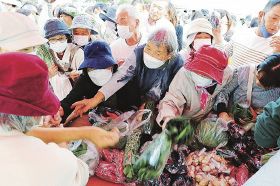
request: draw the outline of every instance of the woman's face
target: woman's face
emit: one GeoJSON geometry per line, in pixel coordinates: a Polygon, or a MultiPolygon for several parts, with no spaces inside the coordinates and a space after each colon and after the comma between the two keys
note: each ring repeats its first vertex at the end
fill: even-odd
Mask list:
{"type": "Polygon", "coordinates": [[[144,52],[157,59],[165,62],[166,61],[169,59],[170,59],[171,55],[168,51],[167,47],[165,47],[167,46],[162,44],[158,46],[152,42],[148,41],[148,42],[145,47],[144,50],[144,52]]]}

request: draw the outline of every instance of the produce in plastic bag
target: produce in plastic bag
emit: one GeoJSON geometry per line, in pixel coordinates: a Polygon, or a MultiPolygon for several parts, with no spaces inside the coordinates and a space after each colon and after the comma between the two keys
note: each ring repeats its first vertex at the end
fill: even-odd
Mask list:
{"type": "Polygon", "coordinates": [[[227,130],[222,124],[218,118],[218,120],[214,119],[208,119],[208,118],[204,120],[198,125],[196,132],[196,136],[199,142],[204,145],[208,147],[222,147],[226,145],[228,141],[228,138],[226,130],[227,130]]]}
{"type": "Polygon", "coordinates": [[[180,141],[188,138],[187,136],[191,134],[192,128],[188,121],[184,118],[180,117],[171,120],[168,122],[167,127],[164,131],[155,138],[152,143],[148,146],[137,160],[133,166],[133,171],[137,176],[139,180],[152,180],[158,178],[161,174],[164,168],[169,156],[171,151],[171,147],[172,143],[176,143],[180,141]],[[180,130],[181,127],[184,130],[180,130]]]}
{"type": "Polygon", "coordinates": [[[124,154],[123,152],[116,149],[103,149],[100,154],[101,158],[101,159],[97,167],[95,172],[96,176],[107,181],[113,182],[114,183],[124,183],[125,181],[125,177],[123,173],[123,160],[124,154]]]}
{"type": "Polygon", "coordinates": [[[238,103],[234,105],[232,111],[233,116],[236,123],[239,124],[243,125],[247,123],[252,122],[254,120],[254,116],[252,112],[251,111],[250,107],[247,106],[247,104],[238,104],[238,103]]]}
{"type": "Polygon", "coordinates": [[[196,183],[200,185],[210,185],[208,184],[217,185],[234,185],[236,184],[236,180],[232,177],[230,177],[230,173],[232,168],[225,159],[224,159],[218,155],[217,156],[215,151],[207,152],[206,153],[206,149],[202,149],[201,151],[196,151],[191,153],[186,159],[186,163],[188,170],[188,175],[193,178],[194,178],[196,183]]]}
{"type": "Polygon", "coordinates": [[[124,173],[127,178],[129,181],[133,179],[135,175],[134,174],[133,170],[132,165],[135,161],[136,156],[137,158],[139,148],[140,146],[140,138],[142,131],[140,128],[137,128],[129,137],[128,135],[127,142],[125,147],[124,162],[124,173]]]}
{"type": "Polygon", "coordinates": [[[137,173],[137,176],[139,180],[147,180],[154,179],[158,177],[159,177],[162,172],[167,160],[170,153],[171,147],[171,143],[172,143],[169,136],[167,135],[166,130],[159,135],[147,149],[143,153],[133,166],[133,170],[137,173]]]}
{"type": "Polygon", "coordinates": [[[238,186],[240,186],[244,185],[244,184],[249,178],[249,172],[246,165],[242,164],[241,166],[233,168],[231,172],[231,176],[235,178],[236,181],[238,186]]]}
{"type": "Polygon", "coordinates": [[[74,155],[86,163],[89,167],[89,171],[90,175],[94,175],[95,170],[99,162],[99,154],[94,144],[89,141],[85,140],[81,140],[77,141],[74,141],[69,143],[68,145],[68,149],[73,152],[74,155]]]}

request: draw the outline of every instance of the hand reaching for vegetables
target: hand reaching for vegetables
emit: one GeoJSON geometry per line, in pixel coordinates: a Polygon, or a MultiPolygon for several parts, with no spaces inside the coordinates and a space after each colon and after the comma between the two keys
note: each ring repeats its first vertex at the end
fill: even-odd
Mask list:
{"type": "Polygon", "coordinates": [[[45,116],[43,119],[43,127],[57,127],[61,124],[61,120],[62,120],[60,115],[60,111],[59,111],[54,115],[52,116],[48,115],[50,116],[45,116]]]}
{"type": "MultiPolygon", "coordinates": [[[[82,117],[83,113],[85,113],[89,111],[90,109],[94,108],[103,101],[105,97],[102,93],[98,91],[96,95],[92,98],[90,99],[86,99],[79,101],[78,101],[73,104],[72,103],[71,109],[75,109],[74,110],[67,119],[73,118],[73,119],[79,116],[82,117]]],[[[71,121],[70,119],[69,121],[71,121]]]]}
{"type": "Polygon", "coordinates": [[[115,145],[119,142],[120,134],[118,128],[114,128],[110,131],[107,131],[97,127],[93,127],[93,132],[90,133],[87,139],[93,142],[97,147],[102,148],[111,147],[115,145]]]}
{"type": "Polygon", "coordinates": [[[219,119],[220,118],[226,122],[234,122],[234,119],[228,115],[229,114],[225,112],[221,112],[219,115],[219,119]]]}

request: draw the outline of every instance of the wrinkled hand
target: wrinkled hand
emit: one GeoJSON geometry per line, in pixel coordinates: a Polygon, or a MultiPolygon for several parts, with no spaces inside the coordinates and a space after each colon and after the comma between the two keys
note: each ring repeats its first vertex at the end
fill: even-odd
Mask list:
{"type": "Polygon", "coordinates": [[[80,75],[77,71],[73,70],[69,75],[70,78],[74,81],[78,78],[79,78],[80,75]]]}
{"type": "Polygon", "coordinates": [[[168,117],[164,117],[163,120],[164,121],[162,125],[161,126],[163,131],[166,127],[168,122],[172,119],[174,118],[172,117],[166,116],[168,117]]]}
{"type": "Polygon", "coordinates": [[[228,115],[228,113],[224,112],[223,112],[219,114],[219,118],[220,118],[226,122],[232,122],[235,120],[233,118],[228,115]]]}
{"type": "Polygon", "coordinates": [[[279,53],[280,51],[280,36],[272,36],[272,38],[270,42],[270,47],[274,48],[273,49],[274,54],[275,53],[279,53]]]}
{"type": "Polygon", "coordinates": [[[220,25],[216,28],[212,29],[214,40],[215,44],[222,44],[223,40],[223,37],[221,33],[221,26],[220,25]]]}
{"type": "Polygon", "coordinates": [[[85,113],[90,109],[95,107],[96,106],[93,101],[92,99],[83,99],[85,100],[78,101],[73,104],[72,104],[71,108],[75,110],[72,113],[74,112],[76,117],[78,116],[82,116],[83,114],[84,113],[85,113]]]}
{"type": "Polygon", "coordinates": [[[43,119],[43,127],[59,127],[61,123],[62,117],[61,119],[60,112],[59,110],[54,116],[45,116],[43,119]]]}
{"type": "Polygon", "coordinates": [[[58,72],[58,67],[54,64],[51,65],[53,66],[49,67],[48,71],[49,75],[49,78],[51,78],[57,74],[58,72]]]}
{"type": "Polygon", "coordinates": [[[111,131],[107,131],[103,129],[96,127],[93,131],[92,133],[91,131],[89,138],[88,136],[88,140],[92,141],[98,148],[102,148],[111,147],[115,145],[119,142],[120,137],[120,133],[118,129],[117,128],[113,128],[111,131]]]}

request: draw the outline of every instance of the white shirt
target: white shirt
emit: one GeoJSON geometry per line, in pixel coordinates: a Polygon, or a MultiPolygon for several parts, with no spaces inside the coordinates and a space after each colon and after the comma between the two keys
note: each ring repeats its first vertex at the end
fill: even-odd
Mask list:
{"type": "Polygon", "coordinates": [[[119,38],[113,42],[111,43],[110,48],[111,46],[112,55],[115,61],[118,62],[120,60],[126,60],[133,52],[136,47],[145,43],[147,42],[145,40],[142,36],[140,40],[137,44],[131,46],[126,43],[125,39],[119,38]]]}
{"type": "Polygon", "coordinates": [[[230,44],[226,49],[227,53],[232,57],[232,64],[229,64],[234,68],[250,64],[258,64],[262,62],[265,58],[273,53],[273,49],[270,45],[270,39],[272,38],[264,38],[259,36],[255,34],[255,29],[244,29],[244,28],[237,31],[236,32],[233,36],[231,40],[230,44]]]}
{"type": "MultiPolygon", "coordinates": [[[[62,74],[58,73],[58,74],[51,78],[50,77],[50,82],[54,91],[55,95],[60,99],[58,100],[63,100],[69,93],[72,89],[72,86],[70,82],[69,77],[64,74],[62,74]]],[[[78,70],[79,66],[80,66],[84,59],[84,53],[82,49],[78,49],[75,54],[71,65],[71,69],[76,70],[78,70]]],[[[69,63],[70,55],[71,51],[76,45],[69,43],[64,53],[62,60],[59,60],[57,56],[56,57],[58,61],[62,62],[69,63]]]]}
{"type": "Polygon", "coordinates": [[[53,143],[46,144],[41,140],[37,138],[25,135],[22,133],[16,131],[6,132],[4,133],[0,131],[0,147],[1,151],[0,156],[0,185],[7,186],[81,186],[86,185],[89,175],[88,166],[83,162],[77,158],[68,150],[60,147],[53,143]]]}

